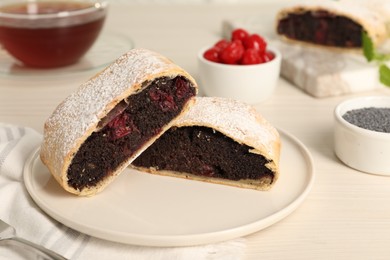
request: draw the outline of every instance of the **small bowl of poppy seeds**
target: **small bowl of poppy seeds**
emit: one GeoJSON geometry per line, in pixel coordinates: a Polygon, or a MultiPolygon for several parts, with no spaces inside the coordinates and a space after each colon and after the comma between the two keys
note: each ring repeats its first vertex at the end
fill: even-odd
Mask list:
{"type": "Polygon", "coordinates": [[[335,122],[334,139],[334,147],[336,155],[343,163],[352,168],[366,173],[390,176],[390,96],[369,96],[365,97],[360,97],[347,100],[337,105],[334,111],[335,122]]]}

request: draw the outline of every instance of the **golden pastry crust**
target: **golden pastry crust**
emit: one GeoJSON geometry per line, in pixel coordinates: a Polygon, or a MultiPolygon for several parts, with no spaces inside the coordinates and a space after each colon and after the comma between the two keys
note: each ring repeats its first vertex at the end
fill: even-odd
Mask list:
{"type": "Polygon", "coordinates": [[[213,129],[225,135],[238,143],[252,147],[249,153],[259,154],[271,161],[265,166],[270,169],[274,174],[272,181],[269,177],[258,180],[247,179],[236,181],[199,176],[187,173],[158,170],[151,168],[135,167],[141,170],[156,174],[190,179],[245,188],[260,190],[269,190],[275,183],[279,176],[279,164],[281,145],[280,136],[277,130],[257,112],[255,108],[242,102],[230,99],[215,97],[197,97],[194,104],[182,118],[176,119],[172,127],[202,126],[213,129]]]}
{"type": "MultiPolygon", "coordinates": [[[[372,39],[374,46],[378,46],[384,42],[388,37],[385,18],[376,10],[360,4],[344,1],[327,1],[324,0],[320,1],[311,1],[281,9],[276,16],[276,28],[279,22],[290,14],[297,14],[312,11],[322,11],[324,10],[335,15],[345,17],[353,21],[362,26],[363,29],[367,32],[368,36],[372,39]]],[[[325,46],[317,44],[305,42],[293,39],[291,39],[279,34],[282,39],[288,41],[303,44],[335,50],[359,50],[362,48],[353,48],[341,47],[325,46]]]]}
{"type": "MultiPolygon", "coordinates": [[[[139,92],[148,86],[145,83],[161,77],[170,77],[183,76],[189,80],[197,92],[197,85],[194,79],[185,71],[168,59],[157,53],[144,49],[133,49],[122,56],[101,72],[80,86],[78,90],[66,98],[55,110],[45,123],[44,128],[44,137],[40,154],[41,159],[54,177],[64,189],[72,193],[83,196],[92,195],[100,191],[106,186],[140,153],[145,149],[167,129],[169,128],[172,122],[163,127],[162,132],[146,143],[130,158],[121,164],[116,171],[93,187],[86,187],[80,191],[68,185],[67,171],[77,151],[84,142],[98,127],[98,123],[122,100],[131,95],[139,92]]],[[[193,101],[191,99],[184,107],[179,116],[185,112],[193,101]]]]}

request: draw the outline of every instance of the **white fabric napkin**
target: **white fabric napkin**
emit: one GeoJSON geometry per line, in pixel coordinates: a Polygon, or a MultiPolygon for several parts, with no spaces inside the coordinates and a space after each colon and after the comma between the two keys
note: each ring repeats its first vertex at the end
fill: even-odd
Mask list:
{"type": "MultiPolygon", "coordinates": [[[[245,249],[245,238],[240,238],[224,242],[200,246],[164,248],[147,247],[127,245],[103,240],[80,233],[52,219],[42,211],[38,207],[30,197],[23,183],[23,171],[24,163],[30,154],[41,142],[42,136],[34,130],[29,128],[0,123],[0,219],[10,224],[16,228],[18,236],[44,246],[70,259],[151,259],[156,260],[179,259],[224,259],[231,260],[242,259],[245,249]]],[[[26,259],[24,255],[20,253],[20,248],[0,242],[0,259],[26,259]]]]}

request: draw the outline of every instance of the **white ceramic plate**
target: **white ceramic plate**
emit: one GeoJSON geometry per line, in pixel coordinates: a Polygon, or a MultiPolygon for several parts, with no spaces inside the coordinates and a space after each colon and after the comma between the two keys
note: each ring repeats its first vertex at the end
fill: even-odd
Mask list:
{"type": "Polygon", "coordinates": [[[266,192],[249,190],[170,177],[158,176],[127,169],[112,183],[102,192],[92,197],[78,197],[64,191],[52,177],[39,158],[39,150],[35,151],[26,163],[24,171],[24,178],[26,187],[33,199],[41,209],[58,221],[74,229],[99,238],[124,243],[151,246],[186,246],[217,242],[247,235],[267,227],[284,218],[294,211],[307,195],[313,183],[313,164],[310,154],[303,144],[294,137],[280,130],[282,141],[280,177],[273,189],[266,192]]]}
{"type": "Polygon", "coordinates": [[[51,78],[56,78],[59,76],[68,76],[72,74],[84,72],[102,68],[111,63],[123,54],[134,47],[134,44],[132,40],[126,36],[113,32],[107,32],[103,31],[89,51],[75,64],[63,67],[50,69],[42,69],[30,68],[25,66],[10,55],[0,46],[0,77],[8,77],[25,79],[46,77],[51,78]]]}

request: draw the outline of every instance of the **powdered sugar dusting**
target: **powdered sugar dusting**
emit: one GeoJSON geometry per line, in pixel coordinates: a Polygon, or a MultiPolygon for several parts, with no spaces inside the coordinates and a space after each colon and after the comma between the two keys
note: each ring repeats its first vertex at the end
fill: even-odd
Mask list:
{"type": "Polygon", "coordinates": [[[128,96],[139,91],[145,87],[143,83],[160,76],[175,76],[181,73],[193,80],[188,74],[169,60],[159,54],[143,49],[133,49],[119,58],[119,59],[93,78],[81,85],[79,89],[66,98],[55,110],[45,123],[44,138],[41,151],[41,156],[48,166],[50,170],[55,176],[57,180],[61,179],[71,161],[64,158],[71,158],[80,145],[90,134],[99,122],[115,105],[128,96]]]}
{"type": "Polygon", "coordinates": [[[279,134],[276,129],[257,112],[253,107],[242,102],[231,99],[212,97],[197,97],[195,103],[185,115],[176,121],[174,125],[179,126],[188,126],[197,125],[210,127],[241,143],[245,144],[258,150],[263,151],[272,157],[278,153],[275,148],[275,143],[279,143],[279,134]]]}

